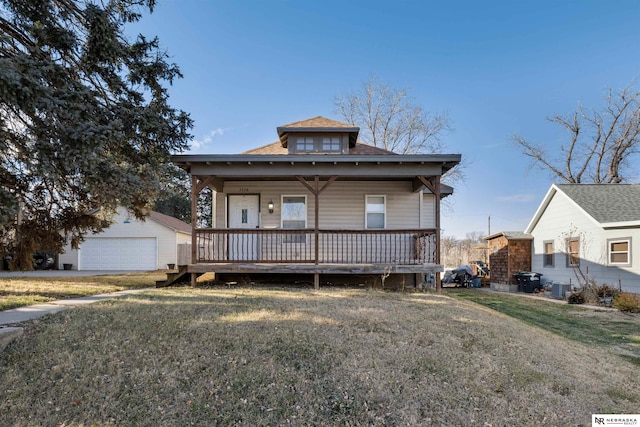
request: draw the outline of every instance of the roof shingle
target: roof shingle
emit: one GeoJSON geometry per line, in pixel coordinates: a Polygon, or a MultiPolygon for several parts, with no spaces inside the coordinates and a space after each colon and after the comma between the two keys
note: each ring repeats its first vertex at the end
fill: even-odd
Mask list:
{"type": "Polygon", "coordinates": [[[191,225],[184,222],[174,217],[154,211],[149,211],[149,217],[157,222],[166,226],[176,231],[181,232],[187,234],[191,234],[191,225]]]}
{"type": "Polygon", "coordinates": [[[560,184],[556,186],[575,202],[599,223],[608,223],[634,221],[640,220],[640,184],[560,184]]]}

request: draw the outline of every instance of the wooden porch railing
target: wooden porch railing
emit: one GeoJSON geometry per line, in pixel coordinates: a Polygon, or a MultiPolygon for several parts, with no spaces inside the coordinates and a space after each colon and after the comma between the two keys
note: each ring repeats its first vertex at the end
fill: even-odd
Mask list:
{"type": "Polygon", "coordinates": [[[196,263],[245,263],[249,262],[262,263],[374,264],[391,264],[404,265],[436,263],[436,233],[434,229],[393,230],[318,230],[316,250],[316,235],[314,229],[291,230],[287,229],[196,229],[197,238],[196,263]]]}

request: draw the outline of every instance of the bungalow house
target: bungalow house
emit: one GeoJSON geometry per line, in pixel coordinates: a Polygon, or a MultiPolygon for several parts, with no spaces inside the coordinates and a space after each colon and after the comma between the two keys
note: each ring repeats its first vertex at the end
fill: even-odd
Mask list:
{"type": "Polygon", "coordinates": [[[58,268],[66,267],[78,270],[133,270],[144,271],[162,269],[166,269],[169,264],[178,265],[178,253],[180,245],[188,245],[191,241],[191,226],[173,217],[151,210],[145,221],[138,220],[127,212],[125,208],[120,208],[115,216],[111,225],[101,232],[93,234],[87,236],[78,249],[74,249],[68,244],[63,253],[58,255],[58,268]]]}
{"type": "Polygon", "coordinates": [[[593,280],[598,284],[621,286],[622,290],[640,293],[640,209],[640,184],[554,184],[550,188],[525,231],[533,236],[532,271],[542,273],[547,281],[551,280],[555,283],[576,284],[583,283],[585,279],[593,280]]]}
{"type": "Polygon", "coordinates": [[[195,214],[199,193],[208,186],[213,190],[213,229],[196,228],[195,215],[192,227],[192,261],[186,268],[194,282],[197,274],[213,271],[217,274],[301,274],[313,276],[315,287],[319,286],[320,275],[374,275],[378,277],[401,276],[404,283],[422,282],[426,273],[443,272],[439,257],[440,200],[453,190],[440,183],[441,176],[460,162],[461,156],[456,154],[400,155],[358,142],[359,127],[320,117],[277,127],[278,141],[237,155],[177,155],[172,157],[173,162],[190,173],[192,181],[192,210],[195,214]]]}

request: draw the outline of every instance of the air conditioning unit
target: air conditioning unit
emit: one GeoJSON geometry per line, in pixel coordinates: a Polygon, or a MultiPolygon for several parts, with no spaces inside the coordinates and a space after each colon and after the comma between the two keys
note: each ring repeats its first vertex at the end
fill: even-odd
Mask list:
{"type": "Polygon", "coordinates": [[[567,293],[570,289],[570,285],[568,284],[553,283],[552,286],[551,296],[554,298],[564,298],[566,291],[567,293]]]}

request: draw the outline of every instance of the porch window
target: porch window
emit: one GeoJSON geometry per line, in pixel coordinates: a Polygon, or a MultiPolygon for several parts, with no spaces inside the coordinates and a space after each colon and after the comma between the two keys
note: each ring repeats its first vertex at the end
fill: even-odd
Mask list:
{"type": "Polygon", "coordinates": [[[366,195],[366,204],[365,227],[367,229],[384,229],[386,224],[386,196],[372,195],[366,195]]]}
{"type": "Polygon", "coordinates": [[[547,241],[543,243],[544,250],[543,261],[543,266],[546,267],[554,267],[554,248],[553,241],[547,241]]]}
{"type": "MultiPolygon", "coordinates": [[[[306,229],[307,225],[307,215],[306,196],[282,196],[282,215],[281,220],[283,229],[306,229]]],[[[306,243],[306,234],[292,234],[286,234],[283,238],[283,243],[306,243]]]]}
{"type": "Polygon", "coordinates": [[[608,259],[610,265],[630,265],[631,253],[631,238],[615,240],[608,240],[608,259]]]}
{"type": "Polygon", "coordinates": [[[572,239],[568,239],[566,243],[567,251],[567,267],[577,267],[580,265],[579,252],[579,244],[580,242],[578,238],[574,238],[572,239]]]}

